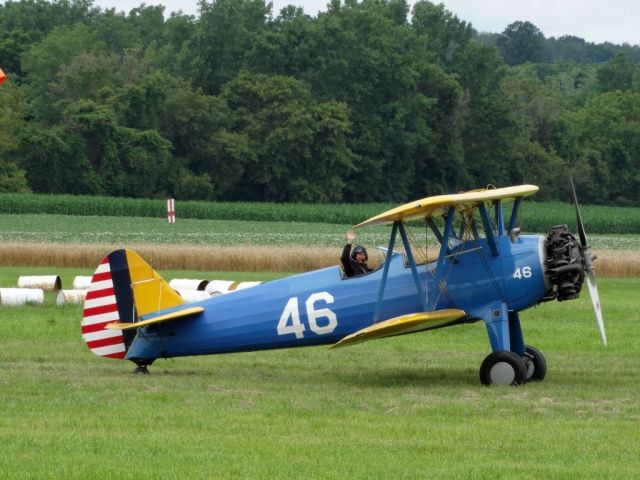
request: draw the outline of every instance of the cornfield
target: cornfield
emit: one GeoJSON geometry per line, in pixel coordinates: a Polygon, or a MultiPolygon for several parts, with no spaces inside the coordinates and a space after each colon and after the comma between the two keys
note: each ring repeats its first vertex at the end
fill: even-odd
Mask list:
{"type": "MultiPolygon", "coordinates": [[[[320,223],[354,225],[396,205],[389,203],[352,204],[291,204],[227,202],[182,201],[178,199],[176,203],[176,214],[179,219],[199,219],[320,223]]],[[[0,198],[0,214],[53,214],[87,216],[144,217],[166,218],[166,204],[164,199],[137,199],[62,195],[18,194],[1,193],[0,198]]],[[[583,220],[589,232],[617,234],[629,233],[640,234],[640,207],[615,207],[584,205],[582,209],[583,220]]],[[[550,226],[566,223],[575,230],[575,213],[573,205],[556,202],[543,202],[527,201],[521,211],[522,223],[527,231],[546,232],[550,226]]]]}

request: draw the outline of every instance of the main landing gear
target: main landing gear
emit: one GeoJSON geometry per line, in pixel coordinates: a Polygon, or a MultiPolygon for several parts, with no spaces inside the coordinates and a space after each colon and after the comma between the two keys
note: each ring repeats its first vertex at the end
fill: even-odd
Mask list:
{"type": "Polygon", "coordinates": [[[546,375],[546,362],[541,352],[535,348],[530,346],[526,346],[524,355],[522,357],[511,351],[502,350],[493,352],[486,357],[482,363],[480,369],[480,380],[483,385],[521,385],[528,381],[542,381],[546,375]]]}

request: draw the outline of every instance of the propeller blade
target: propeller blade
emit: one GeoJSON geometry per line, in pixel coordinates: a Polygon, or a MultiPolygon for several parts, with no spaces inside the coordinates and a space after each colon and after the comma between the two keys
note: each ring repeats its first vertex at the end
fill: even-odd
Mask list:
{"type": "Polygon", "coordinates": [[[592,303],[597,322],[601,335],[603,343],[606,347],[607,343],[603,318],[596,281],[595,272],[593,266],[593,261],[596,257],[591,254],[586,238],[586,234],[582,220],[574,184],[572,176],[569,177],[572,190],[573,199],[576,209],[576,221],[582,249],[583,258],[587,275],[587,282],[592,303]]]}
{"type": "Polygon", "coordinates": [[[596,318],[601,335],[604,346],[608,345],[607,344],[606,336],[603,318],[596,281],[595,273],[592,269],[587,275],[587,282],[596,318]]]}
{"type": "Polygon", "coordinates": [[[574,204],[576,208],[576,218],[577,226],[581,244],[583,247],[587,247],[587,242],[586,235],[583,222],[582,221],[578,203],[574,183],[571,174],[569,177],[572,190],[573,200],[574,204]]]}

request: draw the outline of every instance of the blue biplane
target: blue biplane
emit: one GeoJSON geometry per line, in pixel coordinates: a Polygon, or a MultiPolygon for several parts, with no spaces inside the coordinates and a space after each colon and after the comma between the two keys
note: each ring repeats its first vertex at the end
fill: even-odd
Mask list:
{"type": "Polygon", "coordinates": [[[134,251],[123,249],[112,252],[98,266],[87,294],[81,327],[84,340],[96,355],[134,361],[137,372],[148,373],[147,367],[160,358],[331,344],[337,348],[369,340],[427,330],[457,324],[484,321],[492,350],[479,367],[482,384],[517,384],[544,379],[547,365],[541,351],[525,344],[518,312],[554,298],[561,301],[577,298],[586,277],[604,344],[606,340],[590,250],[576,201],[579,242],[565,225],[554,227],[548,235],[521,235],[517,220],[523,198],[538,192],[538,186],[524,185],[425,198],[387,211],[355,227],[391,224],[391,233],[384,265],[365,275],[346,278],[338,265],[261,284],[255,287],[185,305],[181,297],[134,251]],[[408,223],[423,222],[439,241],[439,255],[431,261],[417,262],[407,233],[408,223]],[[405,253],[393,251],[399,235],[405,253]],[[507,221],[506,203],[513,204],[507,221]]]}

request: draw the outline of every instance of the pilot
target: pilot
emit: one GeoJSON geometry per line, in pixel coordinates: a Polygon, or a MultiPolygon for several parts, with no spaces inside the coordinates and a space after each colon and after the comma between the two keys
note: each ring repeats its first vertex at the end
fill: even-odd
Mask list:
{"type": "Polygon", "coordinates": [[[366,248],[357,244],[353,249],[351,247],[356,235],[353,230],[348,230],[346,234],[347,242],[342,253],[341,260],[344,270],[346,276],[349,277],[360,275],[371,272],[373,270],[366,265],[368,258],[366,248]]]}

